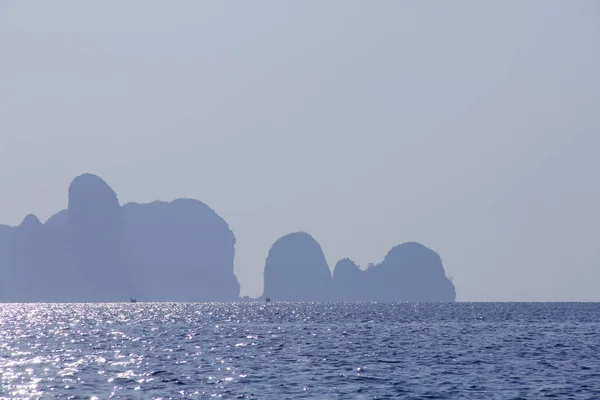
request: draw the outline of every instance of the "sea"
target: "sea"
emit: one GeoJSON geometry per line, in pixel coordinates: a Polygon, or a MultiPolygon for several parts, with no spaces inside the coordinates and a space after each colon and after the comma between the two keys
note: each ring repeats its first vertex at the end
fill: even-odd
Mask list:
{"type": "Polygon", "coordinates": [[[268,303],[130,303],[76,304],[0,304],[0,398],[131,399],[530,399],[600,399],[600,303],[290,303],[273,301],[268,303]]]}

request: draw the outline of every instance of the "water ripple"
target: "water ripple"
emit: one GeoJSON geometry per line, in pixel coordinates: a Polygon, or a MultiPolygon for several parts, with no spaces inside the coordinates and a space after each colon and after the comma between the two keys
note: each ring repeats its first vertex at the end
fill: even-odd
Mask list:
{"type": "Polygon", "coordinates": [[[2,397],[21,398],[54,397],[79,398],[196,398],[280,399],[329,398],[354,399],[429,398],[433,399],[528,398],[536,397],[600,399],[600,304],[560,304],[468,304],[379,304],[267,303],[5,304],[0,306],[0,369],[2,397]]]}

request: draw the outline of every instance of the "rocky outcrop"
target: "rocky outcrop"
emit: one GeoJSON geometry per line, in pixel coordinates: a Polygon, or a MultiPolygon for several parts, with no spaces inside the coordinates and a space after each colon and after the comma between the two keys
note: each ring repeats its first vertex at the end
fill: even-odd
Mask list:
{"type": "Polygon", "coordinates": [[[264,295],[277,300],[305,301],[303,300],[367,301],[393,302],[400,301],[455,301],[456,294],[454,286],[445,274],[441,259],[434,251],[418,243],[411,242],[394,247],[381,263],[362,270],[351,259],[343,259],[336,264],[332,281],[321,247],[309,234],[297,233],[282,237],[272,247],[265,266],[264,287],[264,295]]]}
{"type": "Polygon", "coordinates": [[[31,214],[26,216],[20,225],[14,229],[10,241],[9,259],[11,268],[8,272],[9,279],[12,283],[12,287],[8,288],[15,296],[15,301],[22,301],[26,298],[27,293],[31,293],[34,298],[38,297],[38,293],[42,290],[42,283],[48,280],[48,275],[46,270],[37,271],[36,266],[43,261],[43,251],[38,251],[39,244],[43,242],[44,234],[43,226],[37,217],[31,214]],[[36,273],[39,274],[40,279],[27,280],[28,276],[36,273]]]}
{"type": "Polygon", "coordinates": [[[128,204],[123,207],[123,213],[126,229],[126,246],[130,263],[135,280],[135,296],[141,299],[152,299],[158,301],[229,301],[239,299],[240,286],[234,272],[235,237],[225,221],[206,205],[200,201],[188,199],[179,199],[171,202],[155,202],[148,204],[128,204]]]}
{"type": "Polygon", "coordinates": [[[67,214],[71,261],[74,267],[71,272],[81,283],[81,296],[88,301],[117,301],[127,299],[132,289],[132,278],[130,270],[124,261],[123,254],[123,224],[121,210],[117,196],[113,189],[103,180],[99,177],[91,174],[84,174],[75,178],[70,186],[69,190],[67,214]]]}
{"type": "Polygon", "coordinates": [[[398,289],[404,299],[412,301],[454,301],[456,297],[456,292],[453,283],[446,277],[442,261],[439,255],[433,250],[418,243],[411,242],[394,247],[386,256],[380,267],[382,268],[395,269],[397,272],[400,285],[398,289]]]}
{"type": "Polygon", "coordinates": [[[285,236],[279,239],[272,245],[267,258],[264,273],[264,295],[278,301],[325,301],[331,298],[332,281],[330,271],[320,245],[309,234],[302,232],[297,232],[285,236]]]}
{"type": "Polygon", "coordinates": [[[336,301],[363,301],[369,298],[365,294],[364,282],[361,280],[364,274],[356,264],[350,259],[346,258],[339,261],[334,268],[333,279],[333,295],[336,301]]]}
{"type": "Polygon", "coordinates": [[[89,301],[127,301],[131,295],[141,300],[206,301],[225,301],[239,299],[239,284],[233,272],[233,263],[235,238],[223,219],[203,203],[194,200],[182,199],[167,203],[131,204],[121,207],[115,192],[98,176],[86,174],[76,177],[69,188],[68,208],[54,215],[44,225],[34,216],[27,216],[19,227],[0,226],[0,301],[82,302],[89,301]]]}
{"type": "Polygon", "coordinates": [[[455,288],[451,281],[446,277],[441,259],[436,252],[418,243],[410,242],[395,247],[389,251],[382,263],[372,266],[363,272],[364,291],[370,301],[454,301],[456,296],[455,288]]]}
{"type": "MultiPolygon", "coordinates": [[[[0,301],[44,302],[125,301],[131,296],[148,301],[239,301],[240,286],[234,273],[235,237],[225,221],[204,203],[190,199],[144,204],[131,203],[121,207],[113,189],[97,175],[85,174],[75,178],[69,188],[68,207],[56,214],[43,224],[34,215],[28,215],[18,227],[0,226],[0,301]]],[[[337,263],[332,276],[320,245],[308,233],[298,232],[283,236],[272,245],[267,258],[264,273],[264,296],[280,301],[454,301],[456,296],[454,285],[446,276],[440,256],[432,250],[418,243],[406,243],[393,248],[381,263],[362,270],[352,260],[344,259],[337,263]]]]}

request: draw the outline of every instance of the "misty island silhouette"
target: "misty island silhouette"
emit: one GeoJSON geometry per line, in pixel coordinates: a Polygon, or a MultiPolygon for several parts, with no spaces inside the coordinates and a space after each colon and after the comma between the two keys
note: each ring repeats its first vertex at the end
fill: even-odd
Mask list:
{"type": "MultiPolygon", "coordinates": [[[[148,204],[129,203],[121,206],[115,192],[99,176],[85,173],[75,178],[69,187],[68,207],[42,223],[33,215],[27,215],[18,227],[0,225],[0,302],[114,302],[135,298],[148,301],[239,301],[240,285],[234,273],[235,237],[228,224],[207,205],[197,200],[179,199],[169,202],[156,201],[148,204]]],[[[320,246],[308,233],[298,232],[283,236],[273,244],[267,257],[264,272],[264,295],[279,301],[454,301],[456,296],[454,285],[446,276],[440,257],[432,250],[418,243],[407,243],[394,247],[380,264],[362,270],[349,259],[339,260],[332,275],[320,246]]]]}

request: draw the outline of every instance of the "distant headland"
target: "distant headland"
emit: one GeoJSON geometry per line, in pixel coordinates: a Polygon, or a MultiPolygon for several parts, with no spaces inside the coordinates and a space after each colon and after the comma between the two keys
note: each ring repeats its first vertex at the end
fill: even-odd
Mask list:
{"type": "MultiPolygon", "coordinates": [[[[240,285],[234,273],[235,237],[228,224],[207,205],[197,200],[179,199],[169,202],[156,201],[148,204],[129,203],[121,206],[115,193],[106,182],[96,175],[84,174],[75,178],[69,188],[67,209],[60,211],[43,223],[35,215],[28,215],[18,227],[0,225],[0,302],[109,302],[128,301],[129,297],[147,301],[239,301],[240,285]]],[[[416,243],[407,243],[394,247],[380,264],[362,270],[349,259],[338,261],[332,275],[320,246],[308,233],[299,232],[287,235],[276,241],[269,251],[264,270],[264,295],[259,300],[269,297],[276,301],[454,301],[456,296],[454,285],[446,277],[440,257],[434,251],[416,243]]]]}

